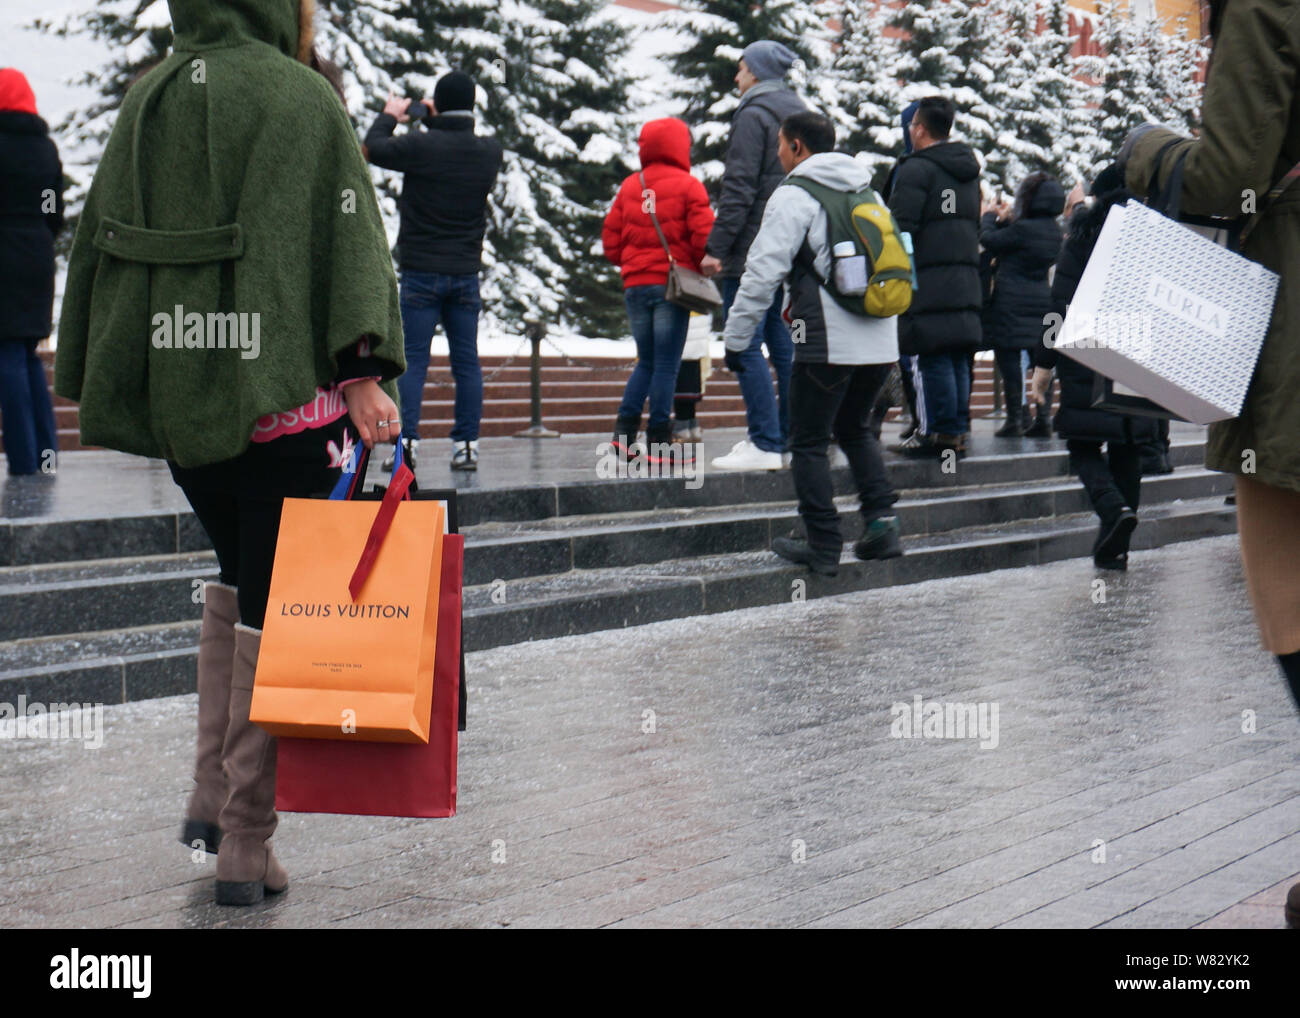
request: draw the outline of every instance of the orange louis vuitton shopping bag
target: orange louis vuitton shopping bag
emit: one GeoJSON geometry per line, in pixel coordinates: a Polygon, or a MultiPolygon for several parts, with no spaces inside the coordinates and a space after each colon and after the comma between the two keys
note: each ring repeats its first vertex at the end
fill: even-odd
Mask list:
{"type": "Polygon", "coordinates": [[[250,713],[250,719],[276,736],[389,742],[428,743],[431,711],[445,510],[441,502],[408,500],[412,474],[402,461],[400,441],[392,478],[382,502],[349,500],[364,474],[364,460],[342,476],[329,500],[288,498],[284,502],[250,713]]]}

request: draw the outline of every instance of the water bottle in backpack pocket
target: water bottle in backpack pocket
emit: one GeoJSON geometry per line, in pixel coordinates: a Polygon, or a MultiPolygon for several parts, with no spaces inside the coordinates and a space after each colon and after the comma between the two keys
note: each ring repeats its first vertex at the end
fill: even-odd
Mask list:
{"type": "Polygon", "coordinates": [[[839,304],[853,314],[881,318],[893,317],[907,311],[911,304],[915,281],[910,248],[910,237],[899,230],[892,214],[872,188],[857,192],[842,192],[802,177],[788,177],[783,183],[799,187],[809,193],[825,210],[827,218],[828,245],[832,253],[832,269],[829,279],[822,279],[803,251],[801,257],[839,304]]]}

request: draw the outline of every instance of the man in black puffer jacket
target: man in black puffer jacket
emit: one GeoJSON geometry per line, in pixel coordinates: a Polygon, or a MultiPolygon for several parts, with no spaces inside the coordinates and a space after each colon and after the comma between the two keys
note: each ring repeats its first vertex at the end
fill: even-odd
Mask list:
{"type": "MultiPolygon", "coordinates": [[[[1136,524],[1142,474],[1140,445],[1159,437],[1158,421],[1151,418],[1121,414],[1092,407],[1095,372],[1049,345],[1056,334],[1049,331],[1035,351],[1034,398],[1039,401],[1055,367],[1061,383],[1061,403],[1055,421],[1056,432],[1067,441],[1071,467],[1085,488],[1101,523],[1093,550],[1094,562],[1099,568],[1126,570],[1129,541],[1136,524]],[[1108,445],[1105,459],[1102,455],[1101,443],[1108,445]]],[[[1124,174],[1113,164],[1100,174],[1090,189],[1096,200],[1092,206],[1081,206],[1070,221],[1069,231],[1057,263],[1052,288],[1052,312],[1058,325],[1064,318],[1110,209],[1134,196],[1124,188],[1124,174]]]]}
{"type": "Polygon", "coordinates": [[[922,99],[909,127],[914,150],[899,161],[886,199],[901,230],[911,234],[918,285],[910,310],[899,319],[900,354],[915,355],[918,427],[913,439],[894,449],[907,455],[934,456],[951,449],[962,455],[969,429],[970,357],[981,341],[982,291],[979,272],[980,167],[968,145],[948,140],[954,117],[953,103],[939,96],[922,99]]]}
{"type": "Polygon", "coordinates": [[[427,131],[411,131],[399,138],[391,137],[399,119],[406,120],[411,101],[391,98],[365,137],[365,152],[370,163],[404,173],[398,242],[401,301],[407,368],[398,385],[401,398],[402,433],[408,465],[414,467],[423,392],[434,331],[440,321],[447,336],[451,369],[456,386],[451,469],[476,471],[483,388],[477,345],[481,252],[487,219],[487,200],[503,163],[503,148],[496,139],[475,134],[473,111],[476,87],[471,77],[460,71],[450,71],[437,81],[430,116],[423,117],[427,131]]]}
{"type": "Polygon", "coordinates": [[[984,315],[985,345],[992,345],[1005,386],[1006,423],[995,435],[999,437],[1022,437],[1028,424],[1022,402],[1025,378],[1021,351],[1032,351],[1042,344],[1045,318],[1053,306],[1047,273],[1061,253],[1062,233],[1058,220],[1063,210],[1065,194],[1058,181],[1041,171],[1027,175],[1019,187],[1010,217],[1001,220],[996,211],[987,211],[982,218],[980,239],[985,252],[995,258],[997,263],[992,300],[984,315]]]}
{"type": "Polygon", "coordinates": [[[55,273],[54,238],[64,222],[62,170],[56,146],[49,137],[46,122],[37,115],[34,96],[24,75],[13,68],[0,69],[0,280],[0,409],[8,468],[11,475],[33,474],[41,470],[52,471],[57,444],[56,425],[44,367],[36,353],[37,342],[51,333],[55,273]]]}

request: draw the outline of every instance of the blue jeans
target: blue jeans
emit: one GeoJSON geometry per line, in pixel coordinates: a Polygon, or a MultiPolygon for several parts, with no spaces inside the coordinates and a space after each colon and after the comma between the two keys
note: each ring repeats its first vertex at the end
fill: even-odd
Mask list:
{"type": "Polygon", "coordinates": [[[37,339],[2,339],[0,344],[0,425],[3,429],[3,443],[10,475],[34,474],[41,470],[45,450],[58,450],[55,418],[43,365],[36,352],[37,339]]]}
{"type": "Polygon", "coordinates": [[[632,334],[636,344],[638,360],[627,383],[618,413],[621,419],[639,421],[645,401],[649,395],[650,412],[647,430],[663,432],[669,428],[677,377],[689,325],[689,310],[666,301],[664,285],[643,285],[626,288],[625,297],[632,334]]]}
{"type": "MultiPolygon", "coordinates": [[[[770,307],[756,330],[748,348],[740,354],[742,370],[737,377],[746,408],[749,440],[760,449],[771,452],[785,452],[790,434],[789,397],[794,350],[791,335],[782,318],[782,292],[778,290],[770,307]],[[769,358],[777,377],[777,396],[773,395],[768,365],[769,358]],[[767,359],[763,354],[764,343],[767,347],[767,359]]],[[[740,279],[724,277],[721,281],[724,319],[729,312],[739,288],[740,279]]]]}
{"type": "Polygon", "coordinates": [[[970,359],[966,350],[962,352],[919,355],[916,359],[922,382],[922,392],[918,393],[918,411],[924,413],[923,432],[929,435],[961,435],[970,432],[969,408],[971,388],[970,359]]]}
{"type": "Polygon", "coordinates": [[[453,441],[478,440],[482,410],[483,384],[477,348],[477,325],[481,304],[477,274],[457,275],[403,271],[401,275],[400,298],[407,368],[397,385],[401,401],[402,435],[408,438],[418,438],[423,392],[430,358],[431,342],[438,323],[442,322],[448,341],[451,369],[455,384],[454,424],[450,434],[453,441]]]}

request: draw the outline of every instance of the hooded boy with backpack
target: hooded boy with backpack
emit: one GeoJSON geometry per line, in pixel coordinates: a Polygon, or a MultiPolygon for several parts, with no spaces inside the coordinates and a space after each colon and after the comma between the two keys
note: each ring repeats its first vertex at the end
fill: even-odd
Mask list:
{"type": "Polygon", "coordinates": [[[724,333],[728,367],[741,370],[740,356],[778,288],[786,284],[785,319],[790,325],[794,348],[791,400],[792,472],[807,539],[776,538],[772,551],[824,575],[836,575],[843,546],[839,517],[834,504],[828,449],[832,434],[848,459],[861,502],[865,531],[854,550],[861,559],[890,558],[902,553],[892,506],[897,498],[869,423],[870,410],[898,355],[896,316],[910,304],[913,282],[907,243],[871,185],[868,171],[848,155],[831,151],[835,142],[833,124],[820,114],[804,112],[785,118],[779,132],[779,154],[787,176],[768,201],[759,232],[753,242],[724,333]]]}

